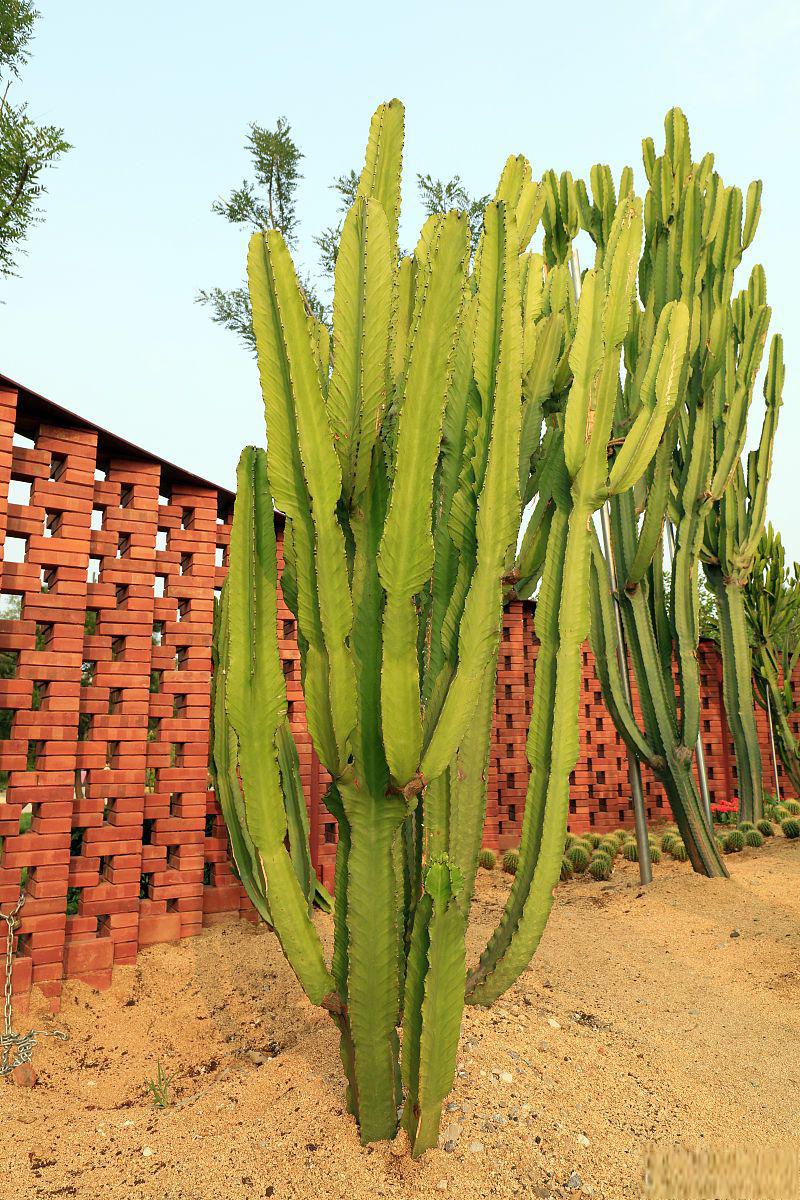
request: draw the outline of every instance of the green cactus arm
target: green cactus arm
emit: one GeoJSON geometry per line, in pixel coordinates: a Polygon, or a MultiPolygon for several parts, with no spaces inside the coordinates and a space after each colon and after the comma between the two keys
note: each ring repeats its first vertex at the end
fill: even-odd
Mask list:
{"type": "Polygon", "coordinates": [[[564,426],[564,452],[567,468],[572,478],[576,476],[585,458],[592,398],[590,393],[603,357],[602,318],[602,305],[600,300],[605,290],[605,279],[601,270],[586,272],[583,282],[576,329],[569,357],[573,380],[564,426]]]}
{"type": "Polygon", "coordinates": [[[345,501],[350,505],[364,491],[386,397],[386,372],[392,300],[392,265],[388,225],[383,208],[378,201],[359,197],[349,211],[343,225],[336,262],[333,307],[334,364],[328,391],[328,410],[342,473],[342,485],[345,501]]]}
{"type": "Polygon", "coordinates": [[[743,593],[739,582],[727,580],[719,568],[706,565],[704,569],[717,603],[717,614],[722,658],[723,690],[725,709],[733,738],[736,757],[740,820],[759,820],[763,814],[762,765],[754,708],[752,680],[752,663],[743,593]]]}
{"type": "Polygon", "coordinates": [[[590,642],[595,662],[595,669],[601,685],[604,701],[612,716],[616,727],[628,746],[642,762],[649,763],[655,752],[639,728],[625,694],[616,648],[616,629],[613,608],[614,602],[610,594],[606,565],[595,530],[591,538],[590,607],[590,642]]]}
{"type": "Polygon", "coordinates": [[[578,730],[575,714],[579,698],[581,665],[580,646],[588,631],[589,509],[574,506],[566,519],[552,522],[551,539],[556,535],[551,564],[550,547],[537,608],[537,631],[540,641],[533,709],[527,752],[531,766],[519,866],[504,913],[475,970],[468,975],[467,1002],[488,1006],[512,984],[527,965],[539,941],[552,906],[554,888],[560,874],[569,799],[569,775],[578,757],[578,730]],[[544,647],[552,638],[556,642],[549,669],[542,660],[544,647]],[[547,720],[542,719],[541,704],[552,710],[547,720]],[[548,609],[541,623],[538,616],[544,601],[548,609]],[[558,581],[553,603],[546,597],[558,581]]]}
{"type": "Polygon", "coordinates": [[[549,494],[540,498],[526,525],[516,562],[516,571],[518,579],[508,595],[521,599],[526,599],[532,596],[539,582],[544,564],[554,509],[554,504],[549,494]]]}
{"type": "Polygon", "coordinates": [[[425,748],[421,768],[424,778],[433,779],[449,764],[463,736],[474,708],[483,674],[499,640],[503,595],[502,575],[519,526],[520,501],[518,479],[521,412],[522,325],[518,267],[518,245],[514,218],[503,205],[489,204],[485,217],[485,237],[478,292],[475,351],[473,358],[476,379],[486,405],[492,412],[488,463],[478,505],[476,567],[467,595],[459,632],[458,665],[439,716],[425,748]],[[485,345],[486,338],[497,338],[500,346],[495,353],[485,345]],[[486,374],[489,363],[494,374],[486,374]]]}
{"type": "Polygon", "coordinates": [[[394,483],[378,556],[378,571],[386,596],[383,639],[382,694],[385,751],[392,776],[401,787],[406,785],[417,771],[422,742],[416,613],[413,598],[429,577],[434,555],[431,511],[444,408],[451,377],[453,354],[466,277],[468,226],[465,216],[451,212],[441,223],[422,300],[419,306],[404,381],[399,421],[394,483]]]}
{"type": "Polygon", "coordinates": [[[745,444],[747,429],[747,418],[750,402],[770,319],[770,309],[765,305],[759,308],[749,323],[740,361],[737,367],[732,403],[726,417],[726,434],[722,451],[718,458],[710,489],[715,498],[721,497],[729,485],[745,444]]]}
{"type": "Polygon", "coordinates": [[[667,428],[654,458],[650,477],[644,516],[638,535],[634,557],[626,564],[624,584],[638,584],[653,561],[659,562],[656,552],[662,544],[664,524],[666,517],[673,456],[677,434],[677,422],[671,421],[667,428]]]}
{"type": "Polygon", "coordinates": [[[763,184],[761,180],[753,180],[749,186],[746,199],[745,217],[742,238],[743,249],[747,249],[752,242],[756,232],[761,213],[761,199],[763,184]]]}
{"type": "Polygon", "coordinates": [[[395,99],[380,105],[372,117],[365,156],[365,163],[358,183],[358,195],[376,199],[382,206],[388,221],[391,244],[396,255],[400,206],[400,192],[404,130],[404,108],[400,100],[395,99]]]}
{"type": "Polygon", "coordinates": [[[238,753],[236,735],[227,715],[225,703],[225,680],[229,651],[228,588],[224,588],[215,616],[212,650],[213,662],[211,706],[212,720],[211,738],[214,788],[224,819],[237,872],[248,896],[262,919],[271,924],[269,907],[266,897],[266,883],[258,856],[248,831],[237,770],[238,753]]]}
{"type": "Polygon", "coordinates": [[[782,393],[785,371],[783,360],[783,340],[780,335],[774,335],[771,342],[768,367],[764,385],[765,412],[759,445],[753,461],[752,483],[748,482],[751,503],[748,515],[748,536],[740,548],[740,553],[745,562],[751,564],[762,534],[766,510],[767,489],[771,473],[773,451],[780,409],[782,405],[782,393]]]}
{"type": "Polygon", "coordinates": [[[277,728],[275,739],[287,824],[287,832],[290,857],[296,874],[311,911],[316,893],[316,877],[310,854],[308,814],[302,790],[298,752],[287,718],[277,728]]]}
{"type": "Polygon", "coordinates": [[[264,452],[250,447],[243,452],[237,473],[237,497],[231,534],[229,577],[229,650],[225,684],[226,711],[238,739],[238,759],[247,824],[266,879],[271,919],[286,956],[311,1001],[320,1005],[334,990],[334,981],[325,964],[321,942],[309,916],[308,903],[284,844],[288,832],[275,738],[286,716],[285,682],[279,656],[277,638],[277,563],[273,511],[264,452]]]}
{"type": "Polygon", "coordinates": [[[543,190],[537,182],[533,180],[530,162],[522,155],[511,156],[506,160],[494,198],[498,202],[505,202],[514,214],[518,233],[520,253],[525,251],[541,219],[546,198],[543,190]]]}
{"type": "Polygon", "coordinates": [[[671,302],[661,311],[647,370],[641,390],[642,406],[616,457],[608,479],[611,493],[627,491],[642,474],[642,464],[651,461],[661,439],[665,425],[677,401],[680,378],[683,371],[689,328],[689,310],[682,302],[671,302]]]}
{"type": "Polygon", "coordinates": [[[464,940],[466,920],[456,900],[461,884],[460,872],[444,857],[433,860],[426,872],[424,894],[417,908],[409,967],[414,976],[409,998],[412,1002],[404,1019],[404,1045],[412,1050],[405,1081],[408,1091],[403,1121],[411,1139],[413,1157],[418,1157],[437,1143],[442,1104],[452,1087],[464,1000],[465,958],[464,940]],[[416,926],[427,925],[427,937],[416,926]]]}
{"type": "Polygon", "coordinates": [[[397,1058],[397,1026],[400,1015],[400,971],[398,961],[399,919],[394,849],[395,836],[408,812],[405,803],[396,796],[373,796],[356,783],[341,781],[338,787],[351,834],[347,863],[347,940],[348,1016],[355,1051],[355,1078],[359,1099],[361,1140],[365,1143],[393,1136],[397,1125],[398,1094],[395,1073],[397,1058]]]}
{"type": "Polygon", "coordinates": [[[341,473],[331,438],[294,269],[281,236],[275,230],[252,237],[247,263],[259,368],[267,422],[270,477],[275,502],[292,522],[292,547],[300,631],[306,644],[305,687],[309,728],[323,763],[334,775],[338,771],[354,721],[354,691],[351,668],[344,643],[352,617],[343,540],[334,512],[341,485],[341,473]],[[317,558],[316,543],[319,527],[321,554],[317,558]],[[308,486],[306,471],[314,484],[308,486]]]}
{"type": "Polygon", "coordinates": [[[462,872],[463,884],[456,898],[463,914],[467,918],[474,887],[485,820],[489,758],[493,725],[496,673],[496,658],[493,658],[485,671],[473,720],[468,733],[459,747],[450,779],[450,806],[447,850],[450,861],[462,872]]]}

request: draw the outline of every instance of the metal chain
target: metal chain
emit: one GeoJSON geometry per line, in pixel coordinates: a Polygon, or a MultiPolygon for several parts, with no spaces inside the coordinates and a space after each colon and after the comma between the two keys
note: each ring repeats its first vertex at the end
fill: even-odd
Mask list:
{"type": "Polygon", "coordinates": [[[62,1031],[40,1030],[32,1030],[23,1035],[13,1033],[12,992],[14,932],[18,924],[17,918],[26,897],[22,891],[16,905],[10,913],[0,912],[0,918],[7,924],[6,965],[4,987],[4,1025],[3,1032],[0,1036],[0,1077],[8,1075],[17,1067],[31,1062],[34,1046],[39,1036],[52,1036],[66,1041],[68,1035],[62,1031]]]}

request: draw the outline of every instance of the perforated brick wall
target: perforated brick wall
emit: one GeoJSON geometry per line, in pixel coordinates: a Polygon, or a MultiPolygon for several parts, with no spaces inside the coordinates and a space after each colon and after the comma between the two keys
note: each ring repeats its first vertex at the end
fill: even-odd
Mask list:
{"type": "MultiPolygon", "coordinates": [[[[0,540],[3,550],[0,621],[0,909],[13,907],[22,885],[26,898],[16,947],[14,991],[22,999],[36,983],[57,1007],[63,978],[76,976],[99,988],[110,984],[114,965],[134,962],[140,946],[190,936],[212,921],[253,912],[231,867],[224,824],[207,776],[213,597],[224,581],[233,496],[117,438],[0,376],[0,540]]],[[[531,605],[515,604],[504,615],[490,765],[485,844],[505,848],[519,842],[528,773],[525,747],[537,653],[531,605]]],[[[571,784],[570,828],[614,828],[632,821],[625,750],[606,711],[587,646],[584,650],[580,713],[581,756],[571,784]]],[[[309,808],[312,859],[322,881],[332,888],[337,827],[322,803],[326,780],[306,732],[294,617],[280,602],[278,628],[289,706],[309,808]]],[[[713,795],[735,795],[735,764],[721,702],[720,663],[714,646],[702,645],[703,733],[713,795]]],[[[653,821],[670,815],[660,787],[645,773],[648,814],[653,821]]],[[[771,779],[765,718],[759,713],[767,781],[771,779]]]]}

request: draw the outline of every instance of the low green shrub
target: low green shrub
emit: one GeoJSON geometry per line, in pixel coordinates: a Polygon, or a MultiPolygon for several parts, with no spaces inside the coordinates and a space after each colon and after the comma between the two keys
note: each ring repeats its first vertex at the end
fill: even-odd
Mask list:
{"type": "Polygon", "coordinates": [[[496,856],[493,850],[489,848],[482,848],[478,857],[478,864],[480,868],[490,871],[494,869],[496,864],[496,856]]]}
{"type": "Polygon", "coordinates": [[[503,856],[502,863],[503,871],[515,876],[518,866],[519,858],[519,852],[515,850],[507,850],[503,856]]]}
{"type": "Polygon", "coordinates": [[[612,872],[612,864],[609,858],[602,854],[598,854],[590,862],[587,869],[588,873],[597,881],[606,880],[610,879],[612,872]]]}
{"type": "Polygon", "coordinates": [[[736,853],[741,852],[745,844],[745,834],[738,829],[732,829],[723,837],[723,848],[726,853],[736,853]]]}
{"type": "Polygon", "coordinates": [[[586,870],[590,859],[590,855],[585,846],[576,842],[569,850],[566,856],[570,862],[575,873],[581,873],[586,870]]]}

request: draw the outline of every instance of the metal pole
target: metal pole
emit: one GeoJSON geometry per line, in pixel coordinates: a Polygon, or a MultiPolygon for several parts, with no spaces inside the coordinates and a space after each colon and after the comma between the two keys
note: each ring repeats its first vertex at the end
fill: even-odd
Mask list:
{"type": "MultiPolygon", "coordinates": [[[[628,668],[628,661],[618,597],[618,585],[611,538],[610,519],[610,504],[607,500],[600,513],[604,552],[610,589],[613,597],[617,646],[616,650],[620,671],[624,696],[632,710],[632,698],[628,668]]],[[[640,882],[644,885],[652,883],[652,867],[639,759],[630,748],[626,747],[629,779],[633,803],[640,882]]],[[[577,250],[573,247],[571,252],[570,269],[575,297],[579,300],[581,287],[580,264],[577,250]]]]}
{"type": "MultiPolygon", "coordinates": [[[[714,830],[704,750],[701,735],[699,731],[696,743],[696,755],[697,771],[705,820],[709,831],[713,834],[714,830]]],[[[674,533],[671,522],[667,518],[665,525],[671,561],[674,563],[676,551],[674,533]]]]}
{"type": "Polygon", "coordinates": [[[765,682],[765,688],[767,703],[767,714],[774,778],[776,795],[776,799],[779,803],[781,799],[780,786],[774,736],[774,731],[769,686],[765,682]]]}

